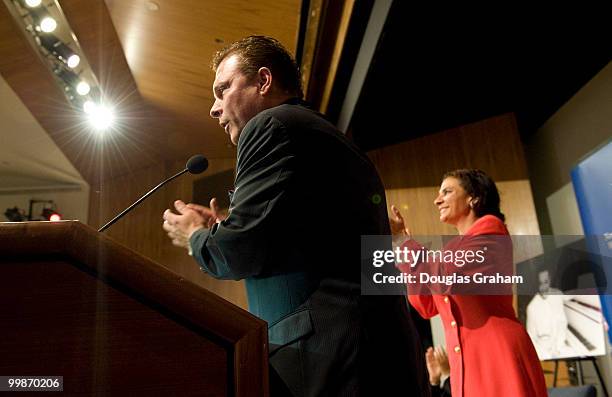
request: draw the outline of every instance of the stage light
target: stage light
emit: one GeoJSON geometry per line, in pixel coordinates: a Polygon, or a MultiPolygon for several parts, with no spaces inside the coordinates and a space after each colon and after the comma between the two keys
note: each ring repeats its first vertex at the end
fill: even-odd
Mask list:
{"type": "Polygon", "coordinates": [[[78,55],[74,54],[73,54],[69,56],[67,60],[67,64],[70,68],[74,68],[78,66],[80,62],[80,58],[78,55]]]}
{"type": "Polygon", "coordinates": [[[53,32],[57,27],[57,21],[53,18],[52,18],[44,7],[40,7],[36,8],[28,9],[28,13],[31,17],[34,24],[37,25],[37,30],[47,33],[53,32]]]}
{"type": "Polygon", "coordinates": [[[46,16],[48,17],[45,17],[41,20],[39,25],[41,30],[46,33],[48,33],[52,32],[56,29],[57,25],[57,22],[52,17],[46,16]]]}
{"type": "Polygon", "coordinates": [[[52,221],[60,221],[62,218],[60,214],[55,211],[51,208],[44,208],[41,215],[45,219],[43,220],[52,221]]]}
{"type": "Polygon", "coordinates": [[[50,34],[46,35],[38,35],[36,38],[37,43],[44,48],[50,53],[55,56],[61,61],[67,64],[68,68],[74,68],[79,65],[80,61],[80,57],[67,45],[54,35],[50,34]]]}
{"type": "Polygon", "coordinates": [[[93,106],[90,106],[90,110],[91,111],[87,112],[90,125],[95,129],[99,131],[105,130],[112,126],[115,118],[113,110],[109,106],[93,104],[93,106]]]}
{"type": "Polygon", "coordinates": [[[65,88],[66,93],[73,101],[74,97],[74,91],[75,91],[82,96],[86,95],[90,92],[91,88],[89,84],[85,81],[80,79],[80,78],[77,74],[70,70],[65,69],[61,67],[57,67],[54,71],[57,76],[66,84],[64,88],[65,88]]]}
{"type": "Polygon", "coordinates": [[[87,95],[90,91],[90,87],[88,83],[84,81],[82,81],[78,83],[76,87],[76,90],[79,95],[87,95]]]}
{"type": "Polygon", "coordinates": [[[82,108],[96,129],[108,128],[115,121],[112,109],[101,105],[100,100],[103,96],[101,88],[98,84],[96,76],[79,45],[75,34],[71,29],[67,20],[59,5],[58,0],[51,0],[44,2],[40,0],[5,0],[5,5],[10,8],[10,13],[26,35],[31,38],[30,43],[34,49],[41,57],[46,67],[56,75],[55,81],[61,88],[67,101],[74,107],[78,109],[82,108]]]}
{"type": "Polygon", "coordinates": [[[42,0],[25,0],[25,3],[27,7],[33,8],[37,7],[41,4],[42,0]]]}

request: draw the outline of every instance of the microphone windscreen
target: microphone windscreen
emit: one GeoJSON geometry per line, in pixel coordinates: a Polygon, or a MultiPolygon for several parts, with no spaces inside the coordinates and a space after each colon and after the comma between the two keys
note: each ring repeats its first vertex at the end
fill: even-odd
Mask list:
{"type": "Polygon", "coordinates": [[[202,155],[194,155],[187,161],[186,165],[186,169],[192,174],[197,174],[201,173],[207,169],[208,165],[208,160],[202,155]]]}

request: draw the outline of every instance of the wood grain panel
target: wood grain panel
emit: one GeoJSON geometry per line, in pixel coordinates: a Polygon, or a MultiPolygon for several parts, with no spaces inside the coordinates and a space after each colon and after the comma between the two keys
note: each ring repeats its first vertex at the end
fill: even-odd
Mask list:
{"type": "Polygon", "coordinates": [[[23,263],[0,263],[1,272],[0,285],[3,298],[0,302],[0,318],[3,324],[0,341],[0,350],[3,358],[0,369],[4,373],[60,375],[64,377],[64,392],[72,395],[101,394],[160,395],[164,394],[199,395],[204,387],[210,396],[226,396],[228,392],[228,354],[224,348],[204,339],[195,332],[168,319],[162,314],[100,282],[88,274],[59,261],[23,263]],[[155,366],[153,377],[151,366],[153,362],[155,366]]]}
{"type": "Polygon", "coordinates": [[[325,10],[326,0],[309,0],[309,6],[308,15],[304,37],[303,48],[301,56],[301,63],[300,68],[301,72],[302,84],[305,99],[310,101],[312,96],[310,92],[310,85],[309,81],[312,73],[311,73],[317,47],[318,34],[322,23],[324,8],[325,10]]]}
{"type": "Polygon", "coordinates": [[[439,185],[442,175],[447,171],[459,168],[480,168],[492,176],[495,181],[520,180],[529,178],[522,146],[513,114],[505,114],[500,116],[386,147],[368,152],[369,156],[376,166],[387,188],[399,188],[433,186],[439,185]]]}
{"type": "Polygon", "coordinates": [[[329,103],[333,87],[336,81],[336,77],[342,51],[343,51],[350,21],[352,16],[353,9],[355,4],[354,0],[346,0],[344,5],[339,23],[336,41],[330,61],[329,70],[322,96],[321,104],[319,110],[326,115],[329,107],[329,103]]]}
{"type": "Polygon", "coordinates": [[[306,33],[304,53],[305,56],[302,63],[303,71],[307,76],[303,78],[305,97],[313,107],[323,113],[327,112],[333,87],[336,81],[337,73],[342,53],[346,46],[347,35],[355,4],[355,0],[344,0],[328,1],[324,0],[312,2],[310,9],[310,14],[306,33]]]}
{"type": "MultiPolygon", "coordinates": [[[[148,383],[136,375],[149,374],[155,378],[154,387],[161,381],[161,387],[172,389],[172,379],[167,378],[166,365],[170,373],[183,372],[176,360],[188,365],[201,390],[208,390],[203,382],[211,382],[218,386],[212,395],[222,395],[227,385],[218,371],[229,371],[227,376],[236,396],[267,395],[268,384],[267,343],[267,328],[265,322],[187,280],[164,267],[115,242],[110,238],[76,221],[0,223],[0,243],[2,280],[9,282],[10,287],[0,288],[3,293],[1,301],[13,308],[1,311],[8,320],[25,319],[28,332],[43,341],[42,345],[32,347],[30,359],[22,362],[27,366],[42,364],[32,359],[39,352],[53,354],[53,366],[61,365],[66,357],[62,352],[76,350],[78,355],[69,357],[80,375],[88,371],[87,355],[88,341],[83,339],[84,345],[71,346],[70,339],[63,338],[63,318],[70,316],[85,323],[77,323],[78,335],[87,330],[94,339],[95,360],[109,356],[109,361],[101,360],[102,372],[96,374],[96,391],[108,387],[104,379],[124,381],[115,387],[137,386],[139,394],[148,388],[148,383]],[[189,353],[197,344],[201,347],[199,359],[183,360],[188,355],[176,356],[182,350],[171,348],[186,342],[189,353]],[[189,343],[189,331],[211,343],[189,343]],[[58,301],[59,316],[55,316],[52,310],[46,311],[44,306],[58,301]],[[192,364],[198,360],[208,360],[207,351],[211,351],[212,361],[201,366],[192,364]],[[53,343],[42,331],[48,330],[56,338],[53,343]],[[124,360],[135,365],[122,371],[124,360]],[[200,371],[205,368],[211,369],[208,377],[200,371]],[[153,356],[145,360],[147,352],[153,352],[153,356]],[[161,360],[150,366],[155,356],[161,360]],[[103,371],[107,368],[114,370],[110,375],[103,371]],[[93,325],[86,321],[94,316],[93,325]],[[143,346],[143,350],[134,350],[136,346],[143,346]],[[36,326],[38,320],[47,321],[36,326]],[[74,295],[84,294],[81,299],[74,295]],[[76,314],[70,307],[78,309],[76,314]]],[[[13,327],[4,327],[5,334],[1,339],[6,342],[6,335],[27,343],[31,338],[13,333],[13,327]]],[[[4,354],[18,352],[13,344],[0,344],[4,354]]],[[[87,383],[85,391],[91,390],[92,385],[87,383]]]]}

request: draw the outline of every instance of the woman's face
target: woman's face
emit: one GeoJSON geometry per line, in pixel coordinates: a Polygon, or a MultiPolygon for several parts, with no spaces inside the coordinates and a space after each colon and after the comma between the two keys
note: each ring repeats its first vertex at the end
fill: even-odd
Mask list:
{"type": "Polygon", "coordinates": [[[439,211],[440,221],[451,225],[455,225],[463,218],[468,216],[472,210],[470,207],[471,198],[461,186],[459,179],[452,177],[447,177],[442,183],[437,197],[434,202],[439,211]]]}

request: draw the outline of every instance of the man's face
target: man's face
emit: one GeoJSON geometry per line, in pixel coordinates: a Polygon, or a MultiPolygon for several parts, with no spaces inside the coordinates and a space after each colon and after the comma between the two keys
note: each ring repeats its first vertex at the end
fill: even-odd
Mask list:
{"type": "Polygon", "coordinates": [[[231,55],[223,60],[217,68],[215,80],[213,86],[213,92],[215,100],[210,112],[211,117],[219,119],[219,123],[229,136],[232,143],[237,145],[240,134],[247,122],[263,109],[262,102],[263,98],[260,94],[258,81],[256,76],[252,77],[248,77],[241,73],[239,69],[239,59],[238,55],[231,55]]]}
{"type": "Polygon", "coordinates": [[[550,279],[549,272],[547,271],[543,271],[538,274],[539,282],[539,292],[541,293],[545,293],[549,291],[550,285],[550,279]]]}

